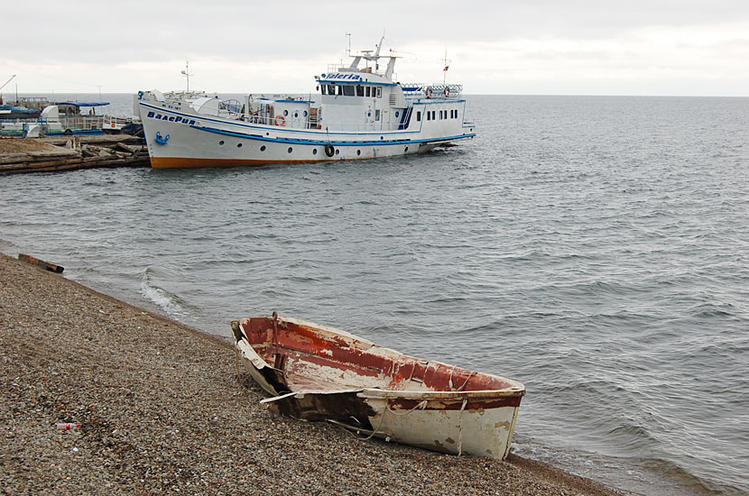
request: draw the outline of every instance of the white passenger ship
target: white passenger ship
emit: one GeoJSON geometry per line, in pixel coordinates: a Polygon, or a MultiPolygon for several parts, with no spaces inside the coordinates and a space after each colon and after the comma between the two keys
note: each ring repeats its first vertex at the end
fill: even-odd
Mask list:
{"type": "Polygon", "coordinates": [[[139,92],[136,100],[153,168],[190,168],[369,159],[427,152],[438,146],[451,146],[452,142],[475,137],[474,124],[465,120],[466,102],[461,96],[462,86],[453,84],[402,84],[392,80],[397,56],[379,54],[382,41],[376,50],[354,55],[350,65],[316,76],[317,93],[308,97],[290,96],[269,97],[250,95],[242,102],[193,93],[174,93],[165,95],[157,91],[139,92]],[[384,72],[380,71],[380,59],[388,59],[384,72]]]}

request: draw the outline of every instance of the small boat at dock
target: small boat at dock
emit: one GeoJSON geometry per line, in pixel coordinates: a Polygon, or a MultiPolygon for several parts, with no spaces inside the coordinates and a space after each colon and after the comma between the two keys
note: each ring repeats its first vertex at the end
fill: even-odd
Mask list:
{"type": "Polygon", "coordinates": [[[316,421],[326,420],[369,437],[375,436],[432,450],[456,454],[468,454],[503,459],[508,455],[521,400],[525,392],[523,384],[507,378],[408,356],[337,329],[287,317],[280,317],[275,314],[271,317],[255,317],[231,322],[237,348],[249,364],[250,374],[263,389],[274,396],[262,401],[281,413],[302,419],[316,421]]]}

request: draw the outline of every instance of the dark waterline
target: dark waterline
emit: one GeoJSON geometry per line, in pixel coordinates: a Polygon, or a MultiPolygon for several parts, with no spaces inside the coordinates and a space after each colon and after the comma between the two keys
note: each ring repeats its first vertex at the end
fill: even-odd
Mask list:
{"type": "MultiPolygon", "coordinates": [[[[470,97],[470,115],[478,123],[479,137],[457,148],[422,156],[366,162],[195,171],[97,170],[27,176],[0,176],[0,252],[28,252],[65,265],[67,276],[140,305],[149,302],[174,318],[213,333],[228,336],[230,319],[278,312],[335,326],[411,354],[505,375],[525,382],[528,392],[518,420],[515,450],[610,484],[646,494],[742,494],[749,491],[749,222],[749,146],[749,98],[470,97]]],[[[130,96],[105,95],[119,108],[128,109],[130,96]]]]}

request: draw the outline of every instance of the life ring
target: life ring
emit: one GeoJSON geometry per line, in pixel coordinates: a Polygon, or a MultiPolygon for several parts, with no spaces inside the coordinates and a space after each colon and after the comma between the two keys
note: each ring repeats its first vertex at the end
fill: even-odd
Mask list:
{"type": "Polygon", "coordinates": [[[279,115],[276,116],[275,121],[275,125],[278,126],[285,126],[285,120],[284,116],[279,114],[279,115]]]}
{"type": "Polygon", "coordinates": [[[432,98],[433,92],[432,88],[431,87],[427,87],[425,91],[425,94],[427,98],[432,98]]]}
{"type": "Polygon", "coordinates": [[[445,97],[449,97],[450,95],[450,91],[448,86],[446,86],[443,93],[445,97]]]}
{"type": "Polygon", "coordinates": [[[333,157],[335,153],[335,150],[332,144],[331,145],[330,143],[326,145],[324,149],[326,156],[331,157],[333,157]]]}

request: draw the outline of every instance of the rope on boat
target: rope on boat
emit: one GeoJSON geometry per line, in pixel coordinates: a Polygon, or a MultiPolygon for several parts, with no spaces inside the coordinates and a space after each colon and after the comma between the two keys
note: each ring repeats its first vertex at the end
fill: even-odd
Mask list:
{"type": "MultiPolygon", "coordinates": [[[[406,416],[412,413],[418,409],[424,410],[428,404],[428,400],[423,400],[412,408],[403,413],[397,413],[393,410],[386,404],[385,410],[393,415],[397,417],[401,417],[406,416]]],[[[385,413],[383,412],[383,418],[385,413]]]]}
{"type": "Polygon", "coordinates": [[[456,369],[457,368],[453,366],[451,370],[450,376],[449,379],[449,384],[452,390],[455,391],[461,391],[466,387],[467,383],[476,373],[475,371],[471,371],[470,373],[463,384],[463,385],[456,389],[454,389],[452,385],[452,381],[453,375],[456,369]]]}
{"type": "Polygon", "coordinates": [[[463,413],[467,404],[467,399],[463,399],[463,400],[459,415],[459,425],[458,448],[458,455],[456,456],[461,456],[462,452],[462,419],[463,413]]]}

